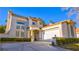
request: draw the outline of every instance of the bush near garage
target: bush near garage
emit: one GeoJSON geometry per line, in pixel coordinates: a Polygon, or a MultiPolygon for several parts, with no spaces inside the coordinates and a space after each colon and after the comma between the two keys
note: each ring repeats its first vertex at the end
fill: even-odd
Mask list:
{"type": "Polygon", "coordinates": [[[79,38],[65,38],[57,37],[56,39],[57,45],[60,45],[58,46],[68,44],[79,43],[79,38]]]}

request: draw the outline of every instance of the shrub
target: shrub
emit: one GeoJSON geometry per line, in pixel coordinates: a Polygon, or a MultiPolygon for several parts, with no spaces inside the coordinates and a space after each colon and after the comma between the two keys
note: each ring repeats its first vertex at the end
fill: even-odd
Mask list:
{"type": "Polygon", "coordinates": [[[32,40],[29,38],[0,38],[0,42],[30,42],[32,40]]]}
{"type": "Polygon", "coordinates": [[[56,38],[57,45],[61,45],[73,43],[79,43],[79,38],[56,38]]]}

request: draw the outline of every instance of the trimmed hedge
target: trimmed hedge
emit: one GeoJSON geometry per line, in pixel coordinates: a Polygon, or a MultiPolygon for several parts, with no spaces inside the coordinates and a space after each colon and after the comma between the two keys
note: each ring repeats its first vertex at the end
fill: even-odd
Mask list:
{"type": "Polygon", "coordinates": [[[79,38],[56,38],[57,45],[61,45],[74,43],[79,43],[79,38]]]}
{"type": "Polygon", "coordinates": [[[0,38],[0,42],[2,43],[3,42],[30,42],[32,40],[29,38],[0,38]]]}

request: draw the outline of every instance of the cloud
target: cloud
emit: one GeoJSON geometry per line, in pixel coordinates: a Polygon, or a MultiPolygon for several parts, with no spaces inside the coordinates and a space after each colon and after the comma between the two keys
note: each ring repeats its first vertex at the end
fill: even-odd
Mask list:
{"type": "Polygon", "coordinates": [[[61,9],[62,11],[67,10],[70,8],[68,7],[62,7],[61,9]]]}
{"type": "Polygon", "coordinates": [[[74,15],[76,15],[74,20],[78,25],[79,23],[79,7],[69,7],[71,8],[67,7],[64,7],[60,9],[63,11],[67,11],[67,15],[68,19],[72,17],[74,15]]]}

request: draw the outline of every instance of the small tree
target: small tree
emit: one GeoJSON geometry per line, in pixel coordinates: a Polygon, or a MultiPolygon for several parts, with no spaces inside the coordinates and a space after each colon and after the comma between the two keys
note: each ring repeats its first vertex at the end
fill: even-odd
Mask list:
{"type": "Polygon", "coordinates": [[[0,33],[4,33],[5,31],[6,26],[0,26],[0,33]]]}

